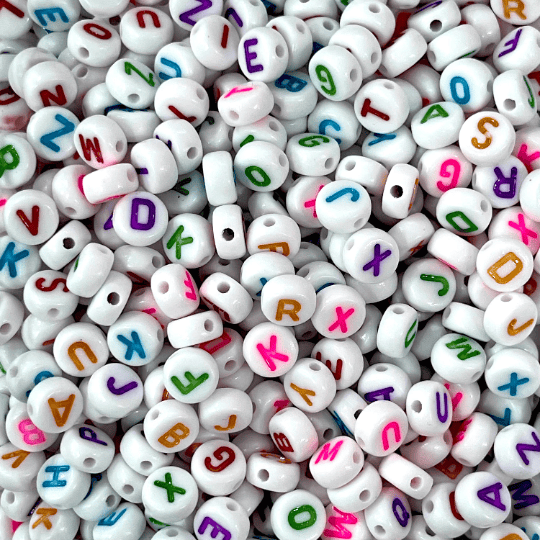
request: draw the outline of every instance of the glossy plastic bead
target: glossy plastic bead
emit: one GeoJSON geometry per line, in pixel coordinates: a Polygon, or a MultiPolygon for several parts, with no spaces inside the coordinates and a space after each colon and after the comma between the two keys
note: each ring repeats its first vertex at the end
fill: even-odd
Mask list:
{"type": "Polygon", "coordinates": [[[238,60],[241,71],[249,80],[255,81],[270,82],[280,77],[286,70],[289,58],[287,43],[281,34],[272,28],[260,27],[248,31],[241,38],[238,48],[238,60]]]}
{"type": "Polygon", "coordinates": [[[372,132],[382,134],[387,134],[396,130],[403,125],[409,113],[409,105],[404,90],[397,84],[389,80],[383,79],[367,82],[359,91],[356,95],[354,103],[355,113],[362,126],[372,132]]]}
{"type": "Polygon", "coordinates": [[[367,453],[376,456],[382,457],[393,453],[404,441],[408,431],[408,423],[406,414],[399,406],[391,402],[382,400],[384,401],[376,401],[368,405],[359,415],[355,425],[354,434],[356,440],[360,447],[367,453]]]}
{"type": "Polygon", "coordinates": [[[318,448],[319,444],[317,433],[313,424],[304,412],[294,407],[288,407],[277,412],[271,419],[269,425],[269,429],[272,439],[282,454],[287,458],[294,462],[298,463],[310,458],[318,448]]]}
{"type": "Polygon", "coordinates": [[[423,381],[414,385],[407,395],[406,410],[410,427],[417,433],[424,436],[431,436],[444,433],[448,428],[452,420],[452,406],[450,396],[448,392],[441,383],[433,381],[423,381]]]}
{"type": "Polygon", "coordinates": [[[490,288],[499,292],[510,292],[515,290],[526,283],[532,274],[532,255],[526,245],[519,241],[507,238],[496,238],[485,243],[478,252],[477,263],[477,270],[483,282],[490,288]]]}
{"type": "Polygon", "coordinates": [[[459,143],[461,150],[466,158],[475,165],[484,166],[495,166],[499,162],[508,158],[512,152],[515,141],[515,132],[511,123],[505,116],[494,112],[483,111],[472,115],[462,125],[459,135],[459,143]]]}
{"type": "Polygon", "coordinates": [[[455,504],[458,512],[470,525],[483,528],[492,527],[503,522],[510,511],[511,498],[508,489],[495,475],[485,472],[476,472],[468,475],[459,482],[455,490],[455,504]]]}
{"type": "Polygon", "coordinates": [[[391,535],[391,537],[400,540],[406,537],[411,527],[411,510],[407,499],[402,492],[393,487],[384,487],[381,492],[378,499],[366,509],[365,514],[366,523],[370,532],[377,540],[381,540],[391,535]]]}
{"type": "Polygon", "coordinates": [[[533,355],[523,350],[517,349],[504,349],[492,355],[486,367],[485,374],[486,384],[491,391],[497,395],[508,398],[519,399],[528,397],[534,393],[540,385],[540,367],[537,361],[533,355]]]}

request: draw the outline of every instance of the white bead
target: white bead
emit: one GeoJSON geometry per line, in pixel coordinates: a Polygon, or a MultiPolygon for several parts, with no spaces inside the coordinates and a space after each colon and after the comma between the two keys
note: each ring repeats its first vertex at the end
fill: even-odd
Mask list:
{"type": "Polygon", "coordinates": [[[304,133],[293,136],[288,140],[286,151],[289,162],[290,169],[295,172],[303,175],[314,176],[319,176],[326,175],[335,170],[338,164],[340,152],[339,146],[336,140],[332,138],[317,134],[304,133]]]}
{"type": "Polygon", "coordinates": [[[537,320],[538,312],[537,307],[533,301],[527,295],[520,293],[515,292],[500,294],[490,302],[486,309],[484,317],[484,326],[489,336],[496,342],[506,346],[514,346],[528,337],[533,330],[537,320]]]}
{"type": "Polygon", "coordinates": [[[499,292],[510,292],[525,284],[532,275],[532,256],[529,249],[521,242],[517,240],[506,238],[496,238],[485,243],[479,251],[477,259],[477,270],[483,282],[490,288],[499,292]]]}
{"type": "Polygon", "coordinates": [[[304,461],[312,456],[318,447],[319,443],[317,433],[313,424],[305,413],[299,409],[292,407],[288,407],[277,412],[271,419],[269,425],[270,434],[274,442],[284,456],[297,463],[304,461]]]}
{"type": "Polygon", "coordinates": [[[58,365],[54,363],[54,358],[48,352],[36,350],[23,352],[6,367],[6,377],[5,381],[10,394],[20,401],[27,401],[29,395],[34,387],[40,382],[49,377],[61,377],[58,365]]]}
{"type": "Polygon", "coordinates": [[[441,377],[453,383],[464,384],[469,384],[478,380],[481,376],[485,367],[486,361],[486,356],[482,347],[474,340],[458,334],[450,333],[437,340],[433,347],[432,354],[432,363],[435,370],[441,377]]]}
{"type": "Polygon", "coordinates": [[[200,312],[180,319],[174,320],[168,324],[167,329],[168,338],[172,346],[176,348],[180,348],[194,346],[217,338],[221,336],[223,332],[223,322],[217,311],[209,310],[211,311],[200,312]]]}
{"type": "Polygon", "coordinates": [[[381,64],[379,70],[384,76],[389,78],[398,76],[418,62],[426,52],[428,46],[424,36],[414,28],[410,27],[397,38],[398,39],[383,51],[381,64]]]}
{"type": "Polygon", "coordinates": [[[59,211],[65,216],[71,219],[85,219],[94,215],[99,211],[100,207],[89,202],[84,195],[82,189],[82,183],[84,176],[92,172],[91,168],[83,163],[76,165],[69,165],[63,168],[56,173],[53,178],[51,188],[52,196],[59,211]]]}
{"type": "Polygon", "coordinates": [[[494,208],[506,208],[515,205],[521,197],[525,198],[525,192],[522,193],[521,189],[527,176],[527,170],[524,164],[514,156],[510,156],[507,160],[499,161],[497,166],[480,167],[476,167],[473,177],[472,188],[486,196],[494,208]]]}
{"type": "Polygon", "coordinates": [[[140,474],[149,475],[156,471],[158,468],[170,465],[172,463],[174,456],[170,454],[164,454],[152,449],[146,440],[143,433],[143,424],[139,422],[126,431],[120,443],[120,453],[128,465],[134,470],[140,474]]]}
{"type": "Polygon", "coordinates": [[[56,454],[50,458],[43,464],[37,477],[37,489],[40,496],[44,502],[62,510],[72,508],[77,505],[83,500],[87,493],[91,483],[91,475],[67,464],[62,455],[56,454]]]}
{"type": "Polygon", "coordinates": [[[288,16],[274,17],[267,25],[280,33],[286,41],[289,54],[289,58],[286,71],[290,72],[298,69],[306,64],[312,51],[313,42],[310,30],[305,22],[298,16],[288,16]]]}
{"type": "Polygon", "coordinates": [[[272,28],[262,27],[258,27],[244,33],[238,46],[238,60],[241,71],[249,80],[255,81],[270,82],[280,77],[286,70],[289,59],[289,54],[286,41],[280,33],[272,28]]]}
{"type": "Polygon", "coordinates": [[[440,71],[456,60],[464,56],[474,54],[481,48],[481,38],[474,26],[467,24],[463,24],[450,29],[438,36],[429,43],[427,50],[427,56],[430,63],[436,70],[440,71]]]}
{"type": "Polygon", "coordinates": [[[39,452],[48,448],[57,440],[58,434],[45,433],[34,425],[29,416],[25,403],[18,403],[11,407],[6,417],[6,433],[9,441],[19,449],[30,452],[39,452]]]}
{"type": "Polygon", "coordinates": [[[416,11],[409,19],[407,23],[408,26],[415,29],[429,42],[446,31],[457,26],[461,21],[458,5],[453,1],[439,4],[433,2],[424,6],[416,11]]]}
{"type": "Polygon", "coordinates": [[[112,96],[123,105],[135,109],[143,109],[152,104],[159,84],[155,79],[155,74],[148,67],[138,60],[119,59],[108,69],[105,81],[108,89],[112,96]]]}
{"type": "Polygon", "coordinates": [[[217,386],[219,377],[219,372],[216,363],[209,353],[203,350],[192,348],[185,348],[176,352],[168,358],[165,364],[163,374],[165,387],[169,394],[179,401],[186,403],[198,403],[209,397],[215,390],[217,386]],[[186,379],[188,384],[183,383],[186,379]]]}
{"type": "Polygon", "coordinates": [[[93,373],[107,361],[109,352],[107,346],[105,337],[102,331],[96,326],[86,323],[71,324],[59,332],[54,342],[53,348],[55,360],[64,372],[76,376],[88,376],[93,373]]]}
{"type": "Polygon", "coordinates": [[[207,68],[222,71],[232,66],[236,61],[238,57],[238,47],[240,40],[238,33],[233,25],[229,21],[218,15],[210,15],[197,21],[190,34],[190,43],[194,54],[198,61],[207,68]]]}
{"type": "Polygon", "coordinates": [[[162,238],[167,228],[168,222],[168,213],[164,204],[157,196],[150,193],[136,192],[123,196],[115,206],[112,219],[115,232],[127,243],[134,246],[149,246],[162,238]]]}
{"type": "Polygon", "coordinates": [[[343,254],[345,267],[348,273],[355,279],[363,283],[377,283],[383,281],[395,272],[399,259],[399,253],[397,243],[388,233],[376,228],[364,228],[351,235],[345,244],[343,254]]]}
{"type": "Polygon", "coordinates": [[[252,222],[247,231],[246,240],[248,251],[251,255],[263,251],[268,251],[280,253],[290,258],[294,257],[300,249],[301,237],[300,229],[297,223],[291,218],[285,215],[271,214],[267,214],[257,218],[252,222]]]}
{"type": "Polygon", "coordinates": [[[455,492],[455,502],[457,510],[470,525],[485,528],[494,526],[502,523],[510,511],[511,507],[511,498],[507,487],[503,485],[495,475],[484,472],[476,472],[468,475],[457,484],[455,492]]]}
{"type": "Polygon", "coordinates": [[[384,487],[378,499],[366,509],[365,514],[366,523],[371,533],[377,540],[381,540],[389,536],[398,540],[405,538],[409,532],[411,527],[411,509],[407,499],[402,492],[392,487],[384,487]]]}
{"type": "Polygon", "coordinates": [[[216,273],[206,278],[200,288],[201,299],[206,306],[218,312],[223,319],[230,323],[237,324],[243,321],[249,314],[253,306],[253,300],[247,291],[235,280],[226,274],[220,273],[216,273]]]}
{"type": "Polygon", "coordinates": [[[348,512],[360,512],[375,502],[379,496],[382,489],[382,481],[375,467],[366,460],[360,473],[351,481],[340,488],[328,490],[328,495],[333,504],[342,510],[348,512]]]}
{"type": "Polygon", "coordinates": [[[528,397],[534,393],[540,385],[540,367],[537,361],[533,355],[523,350],[506,348],[494,354],[490,359],[488,363],[484,374],[487,386],[496,395],[508,398],[519,399],[528,397]]]}
{"type": "Polygon", "coordinates": [[[416,168],[406,164],[397,164],[392,167],[387,177],[381,201],[381,208],[385,215],[394,218],[403,219],[407,217],[413,206],[417,193],[417,189],[419,181],[419,172],[416,168]]]}
{"type": "Polygon", "coordinates": [[[357,24],[366,28],[372,32],[380,43],[381,47],[385,46],[392,36],[395,29],[395,17],[392,11],[382,2],[377,2],[373,3],[367,2],[358,2],[352,6],[347,5],[341,17],[340,24],[342,27],[352,24],[357,24]]]}
{"type": "MultiPolygon", "coordinates": [[[[100,169],[121,162],[126,154],[127,150],[127,141],[124,133],[118,124],[106,116],[95,115],[83,120],[77,127],[74,133],[75,143],[76,150],[83,161],[87,164],[96,169],[100,169]]],[[[97,202],[89,200],[89,202],[97,202]]]]}
{"type": "Polygon", "coordinates": [[[286,179],[289,168],[289,161],[287,155],[280,149],[271,143],[262,141],[254,141],[241,147],[235,157],[234,162],[234,169],[236,174],[236,178],[245,186],[255,191],[273,191],[280,187],[286,179]]]}
{"type": "Polygon", "coordinates": [[[73,427],[64,433],[60,447],[60,452],[68,464],[79,470],[94,474],[105,471],[111,463],[114,457],[114,444],[111,438],[103,431],[96,427],[82,424],[73,427]]]}
{"type": "Polygon", "coordinates": [[[479,111],[489,105],[493,95],[492,89],[493,85],[494,75],[486,64],[478,60],[471,58],[462,58],[453,62],[444,69],[441,75],[440,82],[440,88],[443,98],[447,101],[453,102],[459,105],[464,111],[469,113],[479,111]]]}
{"type": "Polygon", "coordinates": [[[67,379],[60,377],[50,377],[34,388],[30,393],[27,406],[29,415],[33,423],[38,427],[49,433],[58,433],[66,431],[76,423],[83,410],[83,397],[76,385],[67,379]]]}
{"type": "Polygon", "coordinates": [[[510,155],[514,146],[515,140],[515,131],[510,121],[504,116],[498,113],[485,111],[474,114],[467,119],[462,126],[459,135],[459,145],[465,157],[475,165],[486,166],[491,166],[496,165],[499,161],[507,159],[510,155]]]}
{"type": "Polygon", "coordinates": [[[539,444],[538,431],[531,426],[523,423],[519,423],[508,426],[501,430],[495,439],[494,446],[495,459],[502,471],[515,479],[520,480],[535,477],[540,469],[540,462],[537,449],[539,444]]]}
{"type": "Polygon", "coordinates": [[[338,233],[351,233],[357,231],[365,225],[371,213],[371,201],[367,192],[362,186],[355,182],[347,180],[338,180],[323,187],[319,191],[316,197],[315,209],[318,219],[323,226],[332,231],[338,233]]]}
{"type": "Polygon", "coordinates": [[[218,388],[213,394],[199,404],[199,419],[202,427],[207,430],[213,433],[235,433],[241,431],[247,427],[251,422],[253,414],[253,410],[250,398],[245,392],[232,388],[218,388]]]}
{"type": "Polygon", "coordinates": [[[213,535],[215,537],[219,534],[223,534],[225,538],[229,538],[232,540],[239,540],[247,537],[250,525],[248,515],[242,506],[231,498],[225,497],[215,497],[202,504],[195,514],[193,525],[198,539],[201,540],[206,537],[213,535]]]}
{"type": "Polygon", "coordinates": [[[103,285],[94,296],[88,306],[86,314],[88,315],[89,319],[98,324],[110,326],[117,320],[127,303],[132,289],[132,282],[127,276],[115,271],[111,271],[103,285]]]}
{"type": "Polygon", "coordinates": [[[199,423],[196,412],[190,405],[181,403],[175,400],[167,400],[160,402],[151,408],[145,417],[144,424],[144,430],[145,436],[149,444],[156,450],[163,453],[172,453],[180,451],[189,447],[195,440],[199,431],[199,423]]]}
{"type": "Polygon", "coordinates": [[[170,17],[162,11],[151,7],[143,6],[128,10],[122,15],[119,27],[119,32],[124,46],[135,53],[148,54],[156,54],[161,48],[172,40],[174,32],[173,23],[170,17]]]}
{"type": "Polygon", "coordinates": [[[408,496],[418,500],[423,499],[429,492],[433,484],[433,480],[429,474],[416,465],[397,454],[384,457],[379,467],[379,473],[381,477],[390,482],[408,496]]]}
{"type": "Polygon", "coordinates": [[[60,161],[65,159],[72,155],[75,151],[74,139],[73,134],[79,123],[78,119],[70,110],[60,107],[46,107],[38,111],[31,117],[27,127],[27,137],[35,152],[40,157],[52,161],[60,161]]]}
{"type": "Polygon", "coordinates": [[[448,481],[448,479],[442,483],[439,483],[434,486],[428,495],[422,502],[422,512],[428,526],[439,536],[455,538],[467,532],[471,526],[464,520],[456,509],[455,498],[455,484],[448,481]]]}
{"type": "Polygon", "coordinates": [[[73,56],[78,61],[93,67],[105,67],[109,66],[117,59],[120,54],[122,42],[118,33],[114,27],[103,20],[95,21],[82,20],[77,22],[69,29],[67,41],[67,46],[69,51],[73,56]]]}
{"type": "Polygon", "coordinates": [[[60,62],[56,61],[46,61],[33,66],[25,72],[22,82],[22,87],[25,101],[32,110],[37,111],[54,103],[60,106],[71,106],[77,95],[77,84],[73,75],[69,68],[60,62]]]}
{"type": "Polygon", "coordinates": [[[392,364],[382,362],[373,364],[364,371],[358,383],[357,391],[369,404],[380,399],[385,399],[397,404],[404,409],[407,395],[411,387],[411,381],[409,377],[402,368],[392,364]]]}
{"type": "Polygon", "coordinates": [[[192,474],[200,489],[209,495],[218,496],[229,495],[240,486],[246,475],[246,459],[238,447],[234,444],[219,440],[210,440],[199,446],[193,455],[191,463],[192,474]]]}
{"type": "Polygon", "coordinates": [[[353,54],[338,45],[328,45],[315,53],[309,63],[309,72],[311,80],[319,92],[322,96],[333,101],[341,101],[347,99],[356,93],[362,84],[362,69],[359,63],[353,54]]]}
{"type": "Polygon", "coordinates": [[[414,385],[409,392],[407,396],[406,409],[410,427],[417,433],[424,436],[430,436],[442,434],[448,429],[452,420],[452,404],[449,393],[442,384],[434,381],[423,381],[414,385]]]}
{"type": "Polygon", "coordinates": [[[213,241],[213,236],[211,226],[209,222],[199,215],[188,213],[183,213],[174,217],[170,220],[164,235],[162,237],[163,248],[166,256],[172,263],[180,262],[186,269],[198,268],[209,262],[214,254],[215,247],[213,241]]]}
{"type": "Polygon", "coordinates": [[[348,437],[337,437],[329,441],[324,445],[311,457],[309,467],[314,479],[321,485],[329,489],[334,489],[342,487],[354,478],[361,471],[363,464],[363,453],[357,444],[348,437]]]}
{"type": "Polygon", "coordinates": [[[362,87],[356,95],[354,102],[355,113],[362,126],[369,130],[378,134],[386,134],[395,131],[403,125],[409,114],[409,104],[404,91],[400,86],[393,82],[385,79],[371,81],[362,86],[362,87]]]}
{"type": "Polygon", "coordinates": [[[246,478],[251,485],[273,492],[283,493],[292,491],[297,487],[300,477],[300,468],[298,464],[285,457],[265,452],[253,453],[248,459],[246,478]]]}
{"type": "Polygon", "coordinates": [[[194,127],[200,126],[207,116],[209,108],[209,101],[208,96],[201,85],[195,81],[185,78],[172,78],[162,83],[156,91],[154,103],[156,113],[162,121],[173,120],[179,118],[188,122],[194,127]],[[178,98],[182,95],[182,99],[178,98]]]}
{"type": "Polygon", "coordinates": [[[85,246],[68,273],[66,284],[69,290],[80,297],[87,298],[94,296],[107,279],[113,264],[114,256],[111,250],[104,246],[97,243],[90,243],[85,246]]]}
{"type": "Polygon", "coordinates": [[[142,494],[142,501],[146,511],[156,519],[175,523],[189,516],[195,509],[198,499],[199,493],[197,485],[191,474],[179,467],[167,466],[158,469],[150,474],[143,485],[142,494]]]}
{"type": "Polygon", "coordinates": [[[279,540],[284,540],[295,537],[306,539],[319,538],[325,529],[326,519],[324,507],[320,500],[313,494],[305,490],[300,489],[280,496],[272,507],[270,517],[273,530],[279,540]]]}
{"type": "Polygon", "coordinates": [[[493,85],[493,95],[498,111],[509,119],[513,125],[518,125],[525,124],[534,118],[536,114],[536,100],[529,79],[517,69],[506,71],[495,78],[493,85]]]}
{"type": "Polygon", "coordinates": [[[399,406],[391,402],[382,400],[384,401],[376,401],[368,405],[359,415],[354,428],[354,435],[357,442],[366,453],[376,456],[382,457],[393,453],[404,441],[408,431],[408,423],[406,414],[399,406]]]}
{"type": "Polygon", "coordinates": [[[538,38],[538,30],[530,26],[525,26],[513,30],[506,34],[496,46],[493,52],[493,63],[496,68],[500,72],[512,69],[519,69],[523,74],[527,74],[535,69],[535,57],[538,53],[539,46],[537,42],[538,38]]]}
{"type": "Polygon", "coordinates": [[[432,150],[446,147],[456,142],[458,138],[460,130],[465,120],[464,113],[461,107],[457,104],[450,102],[439,102],[423,108],[414,115],[411,122],[411,129],[414,140],[420,147],[432,150]]]}

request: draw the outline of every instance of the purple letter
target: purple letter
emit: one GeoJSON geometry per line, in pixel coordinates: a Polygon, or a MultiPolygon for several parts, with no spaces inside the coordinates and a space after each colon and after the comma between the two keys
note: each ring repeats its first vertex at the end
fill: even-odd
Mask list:
{"type": "Polygon", "coordinates": [[[131,219],[131,228],[137,230],[142,230],[146,231],[151,229],[155,223],[156,207],[154,203],[150,200],[142,198],[134,198],[132,202],[131,219]],[[148,208],[148,215],[145,223],[141,223],[139,220],[139,215],[141,206],[148,208]]]}
{"type": "Polygon", "coordinates": [[[258,44],[258,39],[254,38],[245,41],[244,44],[245,57],[246,61],[246,66],[249,73],[253,73],[264,70],[262,64],[252,64],[252,60],[255,60],[257,57],[257,53],[249,51],[250,47],[254,46],[258,44]]]}

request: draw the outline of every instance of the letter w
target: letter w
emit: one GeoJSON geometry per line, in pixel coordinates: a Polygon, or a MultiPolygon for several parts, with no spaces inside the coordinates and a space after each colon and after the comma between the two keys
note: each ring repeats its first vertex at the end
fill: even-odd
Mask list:
{"type": "Polygon", "coordinates": [[[101,163],[105,162],[103,161],[102,152],[100,146],[99,140],[96,136],[92,139],[85,139],[83,135],[79,133],[79,139],[84,158],[85,160],[90,161],[92,158],[92,151],[95,155],[97,162],[101,163]]]}

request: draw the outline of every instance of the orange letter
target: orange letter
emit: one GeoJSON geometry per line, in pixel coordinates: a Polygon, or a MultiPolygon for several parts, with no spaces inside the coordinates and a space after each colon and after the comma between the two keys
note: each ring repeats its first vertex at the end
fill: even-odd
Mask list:
{"type": "Polygon", "coordinates": [[[230,415],[228,425],[225,427],[220,426],[215,424],[214,428],[218,431],[228,431],[234,429],[235,425],[236,425],[237,415],[232,414],[234,415],[230,415]]]}
{"type": "Polygon", "coordinates": [[[78,370],[80,371],[84,370],[84,366],[77,356],[76,351],[81,348],[86,354],[91,363],[97,363],[98,359],[88,344],[82,341],[74,343],[70,345],[67,351],[68,355],[75,365],[78,370]]]}
{"type": "Polygon", "coordinates": [[[510,336],[514,336],[520,333],[534,323],[534,319],[529,320],[519,327],[515,329],[515,324],[517,324],[517,319],[513,318],[510,322],[507,327],[507,331],[510,336]]]}
{"type": "Polygon", "coordinates": [[[522,0],[502,0],[503,8],[503,14],[505,18],[510,19],[511,15],[511,11],[517,14],[517,16],[523,20],[526,20],[526,16],[523,12],[525,6],[522,0]],[[512,1],[515,5],[511,7],[510,4],[512,1]]]}
{"type": "Polygon", "coordinates": [[[20,465],[26,458],[30,453],[30,452],[19,449],[13,452],[6,454],[2,455],[2,459],[5,460],[10,459],[15,457],[17,458],[13,463],[11,467],[14,468],[18,468],[20,465]]]}
{"type": "Polygon", "coordinates": [[[48,403],[55,421],[58,427],[63,427],[66,423],[70,415],[75,399],[75,394],[71,394],[66,400],[61,401],[57,401],[53,398],[48,399],[48,403]],[[63,414],[59,414],[59,409],[64,408],[63,414]]]}
{"type": "Polygon", "coordinates": [[[36,514],[41,516],[36,520],[32,526],[32,529],[35,529],[41,522],[45,526],[48,531],[52,528],[52,525],[48,518],[56,514],[58,509],[52,508],[39,508],[36,510],[36,514]]]}
{"type": "Polygon", "coordinates": [[[290,385],[291,388],[300,394],[300,395],[308,405],[308,406],[312,406],[313,404],[311,400],[307,397],[308,395],[313,396],[317,395],[314,391],[307,389],[301,388],[296,385],[292,382],[290,385]]]}
{"type": "Polygon", "coordinates": [[[258,249],[264,250],[267,249],[273,252],[277,252],[280,247],[284,256],[288,256],[290,253],[290,249],[288,243],[284,242],[275,242],[277,243],[272,243],[260,245],[259,244],[258,249]]]}
{"type": "Polygon", "coordinates": [[[161,444],[167,448],[172,448],[180,443],[184,439],[189,436],[190,432],[188,427],[181,423],[177,423],[161,436],[158,440],[161,444]]]}
{"type": "Polygon", "coordinates": [[[474,147],[478,149],[484,149],[490,146],[492,138],[488,131],[485,127],[485,124],[489,124],[497,128],[499,125],[498,121],[493,118],[489,117],[484,117],[478,121],[477,127],[480,132],[485,135],[486,139],[483,143],[480,143],[476,137],[472,138],[471,142],[474,147]]]}
{"type": "Polygon", "coordinates": [[[519,274],[523,268],[523,264],[521,260],[513,252],[509,252],[487,269],[487,274],[499,284],[506,284],[519,274]],[[500,276],[497,271],[502,267],[509,262],[514,262],[515,268],[505,276],[500,276]]]}
{"type": "Polygon", "coordinates": [[[300,320],[297,314],[302,308],[302,305],[298,301],[291,299],[280,299],[277,308],[275,317],[277,321],[281,321],[284,314],[289,315],[292,320],[296,322],[300,320]],[[288,304],[294,306],[289,309],[284,308],[288,304]]]}

